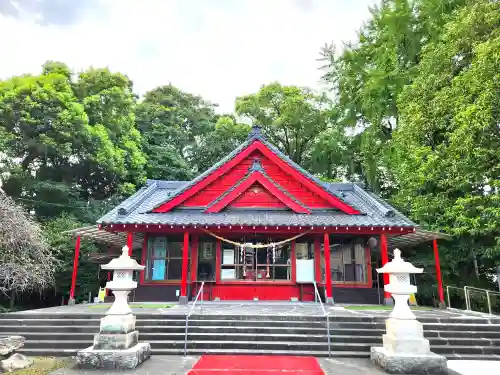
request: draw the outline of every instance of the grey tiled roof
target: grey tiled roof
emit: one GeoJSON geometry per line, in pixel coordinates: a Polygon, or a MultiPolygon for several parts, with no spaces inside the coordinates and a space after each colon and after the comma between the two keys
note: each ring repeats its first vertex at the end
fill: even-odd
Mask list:
{"type": "MultiPolygon", "coordinates": [[[[241,225],[286,226],[398,226],[415,227],[416,225],[377,196],[352,183],[324,183],[295,163],[275,147],[263,138],[258,131],[253,131],[247,140],[232,152],[208,170],[191,181],[170,181],[148,180],[146,185],[111,211],[97,221],[102,224],[154,224],[177,225],[241,225]],[[336,210],[311,210],[312,214],[300,214],[286,210],[258,210],[236,209],[226,208],[223,212],[215,213],[204,213],[206,207],[192,208],[177,208],[165,213],[154,213],[150,211],[177,196],[209,175],[224,164],[235,157],[256,139],[265,144],[274,154],[327,192],[359,211],[361,214],[352,215],[336,210]]],[[[260,164],[251,167],[259,168],[261,173],[265,173],[260,164]]]]}
{"type": "Polygon", "coordinates": [[[325,188],[342,197],[345,202],[361,210],[364,214],[352,215],[333,210],[313,210],[311,214],[298,214],[291,211],[273,210],[244,210],[228,209],[219,213],[205,213],[203,208],[195,209],[175,209],[166,213],[151,213],[150,210],[166,200],[177,190],[190,183],[179,181],[159,181],[149,180],[146,186],[101,218],[97,223],[106,224],[155,224],[178,225],[252,225],[275,226],[358,226],[362,227],[379,226],[399,226],[412,227],[417,226],[381,199],[351,183],[344,183],[322,184],[325,188]],[[118,212],[120,208],[124,208],[121,215],[118,212]],[[129,212],[128,208],[132,208],[129,212]]]}

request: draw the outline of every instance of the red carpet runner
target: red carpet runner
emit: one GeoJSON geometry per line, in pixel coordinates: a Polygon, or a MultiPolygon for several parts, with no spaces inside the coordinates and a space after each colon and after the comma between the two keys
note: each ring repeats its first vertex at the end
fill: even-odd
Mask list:
{"type": "Polygon", "coordinates": [[[312,357],[280,356],[247,356],[217,355],[203,355],[200,359],[192,368],[188,375],[212,375],[216,374],[233,375],[280,375],[325,375],[316,359],[312,357]]]}

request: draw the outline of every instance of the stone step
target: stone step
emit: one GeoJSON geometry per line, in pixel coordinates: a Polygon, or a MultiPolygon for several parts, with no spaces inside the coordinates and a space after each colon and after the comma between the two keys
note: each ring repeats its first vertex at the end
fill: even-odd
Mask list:
{"type": "MultiPolygon", "coordinates": [[[[216,338],[221,341],[251,341],[254,339],[261,341],[289,341],[293,342],[297,341],[312,342],[327,342],[327,337],[325,333],[319,334],[300,334],[282,333],[273,335],[236,332],[232,333],[205,333],[200,333],[188,332],[188,341],[203,341],[209,338],[216,338]]],[[[94,333],[88,332],[50,332],[40,333],[24,332],[8,332],[3,334],[8,335],[20,335],[25,337],[28,341],[45,340],[66,340],[70,339],[91,342],[93,341],[94,333]]],[[[427,337],[432,345],[481,346],[500,346],[500,339],[492,339],[471,337],[465,338],[453,338],[427,337]]],[[[332,343],[339,343],[346,342],[350,343],[379,344],[383,341],[381,335],[375,336],[355,335],[337,335],[333,334],[329,337],[332,343]]],[[[145,341],[183,341],[185,336],[184,332],[175,333],[169,332],[152,332],[150,333],[140,332],[140,340],[145,341]]]]}
{"type": "MultiPolygon", "coordinates": [[[[215,354],[224,355],[284,355],[307,356],[328,357],[328,351],[304,351],[296,350],[292,351],[288,350],[260,350],[232,349],[188,349],[186,354],[191,355],[215,354]]],[[[29,356],[49,356],[53,357],[70,356],[75,356],[79,349],[70,349],[62,351],[58,349],[45,349],[41,348],[29,349],[23,348],[20,352],[29,356]]],[[[369,357],[369,352],[353,352],[345,351],[339,352],[331,351],[330,353],[331,357],[344,358],[350,357],[353,358],[364,358],[369,357]]],[[[183,348],[175,349],[156,349],[152,348],[153,355],[183,355],[184,351],[183,348]]]]}
{"type": "Polygon", "coordinates": [[[464,355],[462,354],[473,355],[500,355],[500,346],[473,346],[451,345],[434,345],[436,346],[431,346],[431,350],[437,354],[446,355],[453,354],[457,354],[464,355]]]}
{"type": "MultiPolygon", "coordinates": [[[[208,340],[206,341],[188,341],[188,348],[202,350],[221,349],[234,350],[232,349],[250,350],[281,350],[294,351],[298,350],[307,351],[327,351],[328,346],[326,342],[257,341],[220,341],[208,340]]],[[[478,346],[456,345],[431,345],[431,350],[436,353],[445,355],[452,354],[475,354],[500,355],[500,346],[478,346]]],[[[58,349],[56,348],[77,350],[90,346],[93,341],[57,340],[26,340],[24,348],[28,349],[45,348],[58,349]]],[[[361,352],[369,352],[371,346],[377,346],[372,343],[361,343],[331,342],[331,350],[338,352],[346,351],[361,352]]],[[[180,349],[184,348],[184,340],[181,339],[177,341],[149,341],[153,349],[180,349]]]]}
{"type": "MultiPolygon", "coordinates": [[[[226,349],[258,349],[281,350],[316,350],[318,351],[327,350],[327,342],[279,341],[232,341],[210,340],[204,341],[188,341],[188,348],[205,349],[215,348],[226,349]]],[[[41,348],[45,347],[71,349],[81,349],[91,345],[93,340],[84,341],[74,340],[26,340],[24,348],[41,348]]],[[[359,343],[350,343],[340,342],[338,343],[331,343],[332,350],[337,351],[364,351],[369,350],[371,344],[359,343]]],[[[148,341],[152,348],[160,349],[167,348],[184,348],[184,339],[180,338],[176,341],[148,341]]],[[[139,341],[143,341],[141,337],[139,341]]]]}
{"type": "MultiPolygon", "coordinates": [[[[97,324],[94,326],[75,325],[57,326],[48,325],[44,326],[0,326],[0,333],[4,334],[11,333],[21,334],[27,332],[31,333],[46,332],[64,332],[68,333],[75,332],[96,333],[100,330],[97,324]]],[[[278,334],[283,333],[283,328],[277,327],[254,327],[250,326],[246,327],[222,326],[189,326],[189,333],[208,333],[212,334],[223,333],[232,333],[236,332],[262,334],[278,334]]],[[[436,337],[449,338],[472,338],[500,339],[500,332],[492,331],[447,331],[425,330],[425,336],[428,338],[436,337]]],[[[141,333],[185,333],[185,326],[167,326],[137,326],[141,333]]],[[[286,329],[286,332],[292,334],[325,334],[325,327],[292,327],[286,329]]],[[[385,331],[385,329],[374,329],[370,328],[359,332],[364,336],[375,336],[380,337],[385,331]]],[[[331,335],[348,335],[352,334],[352,329],[346,328],[333,328],[329,330],[331,335]]]]}
{"type": "MultiPolygon", "coordinates": [[[[100,319],[104,314],[106,309],[91,314],[87,313],[34,313],[36,312],[26,313],[20,312],[14,313],[0,314],[0,321],[4,320],[19,319],[23,320],[28,319],[74,320],[87,320],[100,319]]],[[[434,318],[430,317],[422,317],[418,319],[423,323],[470,324],[476,325],[487,324],[500,324],[500,317],[494,317],[488,318],[467,316],[467,317],[434,318]]],[[[376,317],[357,315],[330,315],[330,322],[359,323],[384,323],[386,317],[376,317]]],[[[285,321],[322,322],[326,319],[321,313],[316,316],[273,315],[260,315],[258,319],[269,321],[285,321]]],[[[233,314],[221,315],[201,314],[197,311],[191,315],[191,319],[198,320],[216,320],[234,321],[255,320],[255,315],[233,314]]],[[[185,313],[180,314],[142,313],[135,313],[138,320],[162,320],[166,319],[173,320],[185,320],[185,313]]]]}
{"type": "MultiPolygon", "coordinates": [[[[325,333],[321,334],[297,334],[283,333],[270,335],[266,334],[259,334],[236,332],[232,333],[188,333],[188,341],[193,342],[214,339],[222,341],[242,341],[249,342],[253,340],[261,341],[320,342],[327,343],[327,337],[325,333]]],[[[5,333],[8,335],[20,334],[30,341],[45,340],[77,340],[81,341],[92,342],[94,337],[94,333],[41,333],[18,332],[14,333],[5,333]]],[[[363,336],[341,335],[330,335],[331,342],[341,343],[345,342],[356,343],[366,343],[375,344],[383,342],[381,336],[363,336]]],[[[142,341],[180,341],[184,342],[185,333],[149,333],[139,332],[139,339],[142,341]]]]}
{"type": "MultiPolygon", "coordinates": [[[[286,350],[270,350],[222,349],[188,349],[187,354],[190,355],[216,354],[223,355],[284,355],[305,356],[328,357],[328,351],[302,351],[298,350],[294,351],[286,350]]],[[[29,349],[23,348],[20,352],[26,355],[31,356],[67,357],[71,356],[75,356],[79,349],[70,349],[64,350],[60,349],[40,348],[29,349]]],[[[495,360],[500,361],[500,355],[470,354],[442,354],[450,360],[495,360]]],[[[355,352],[343,351],[339,352],[333,351],[329,354],[334,358],[369,358],[369,352],[355,352]]],[[[153,355],[184,355],[183,349],[158,349],[152,348],[153,355]]]]}
{"type": "MultiPolygon", "coordinates": [[[[305,327],[325,327],[325,321],[288,321],[282,320],[278,321],[258,320],[254,320],[231,321],[216,319],[205,320],[189,319],[189,326],[211,326],[244,327],[248,326],[257,327],[284,327],[288,328],[305,327]]],[[[75,319],[71,320],[57,319],[4,319],[0,321],[1,326],[35,326],[40,325],[44,326],[51,325],[56,326],[79,325],[91,325],[95,326],[99,324],[99,319],[95,318],[93,319],[75,319]]],[[[469,324],[447,323],[424,323],[424,330],[453,331],[457,331],[461,330],[479,332],[477,331],[500,332],[500,324],[469,324]]],[[[353,331],[357,331],[371,329],[385,329],[385,323],[381,322],[376,323],[370,322],[330,322],[330,328],[352,329],[353,331]]],[[[137,327],[148,326],[185,326],[185,320],[159,319],[137,319],[137,327]]]]}

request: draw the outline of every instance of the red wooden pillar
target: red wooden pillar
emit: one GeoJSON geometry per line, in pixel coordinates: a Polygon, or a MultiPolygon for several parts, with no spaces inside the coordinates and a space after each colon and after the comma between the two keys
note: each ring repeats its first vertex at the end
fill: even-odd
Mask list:
{"type": "MultiPolygon", "coordinates": [[[[380,244],[381,254],[382,266],[389,262],[388,251],[387,237],[385,233],[380,234],[380,244]]],[[[384,303],[387,304],[392,304],[392,300],[390,294],[384,290],[384,303]]],[[[389,284],[389,274],[385,273],[383,275],[384,286],[389,284]]]]}
{"type": "Polygon", "coordinates": [[[131,256],[132,256],[133,240],[133,232],[128,232],[127,235],[127,246],[129,250],[128,255],[131,256]]]}
{"type": "Polygon", "coordinates": [[[324,236],[324,246],[325,268],[325,276],[326,298],[326,303],[333,303],[332,286],[331,275],[330,242],[329,237],[329,233],[325,231],[324,236]]]}
{"type": "Polygon", "coordinates": [[[321,266],[321,247],[320,240],[319,238],[315,238],[314,243],[314,253],[315,273],[315,280],[317,284],[322,283],[321,266]]]}
{"type": "Polygon", "coordinates": [[[179,302],[182,304],[187,304],[188,300],[187,295],[187,283],[188,273],[189,251],[189,232],[184,232],[183,252],[182,263],[182,268],[180,297],[179,302]]]}
{"type": "MultiPolygon", "coordinates": [[[[142,250],[141,255],[141,265],[148,267],[147,261],[148,243],[148,234],[144,232],[144,238],[142,250]]],[[[144,268],[140,273],[140,284],[143,284],[145,280],[145,276],[146,268],[144,268]]]]}
{"type": "Polygon", "coordinates": [[[440,266],[439,254],[438,250],[437,239],[433,239],[433,246],[435,262],[436,272],[437,284],[438,288],[439,302],[440,306],[444,307],[445,303],[444,302],[444,295],[442,278],[440,266]]]}
{"type": "Polygon", "coordinates": [[[291,244],[291,281],[294,283],[296,283],[296,241],[292,239],[291,244]]]}
{"type": "Polygon", "coordinates": [[[74,259],[72,277],[70,292],[69,300],[69,304],[74,304],[75,302],[74,296],[75,296],[76,281],[78,268],[79,258],[79,254],[81,242],[81,237],[77,235],[75,246],[74,259]]]}

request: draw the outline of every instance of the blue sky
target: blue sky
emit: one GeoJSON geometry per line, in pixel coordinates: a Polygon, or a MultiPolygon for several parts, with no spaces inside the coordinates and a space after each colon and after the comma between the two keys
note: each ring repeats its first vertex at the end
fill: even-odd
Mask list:
{"type": "Polygon", "coordinates": [[[274,81],[321,89],[318,57],[321,47],[327,43],[339,43],[355,38],[356,32],[369,15],[368,7],[374,4],[374,0],[0,0],[0,34],[3,40],[0,44],[0,78],[28,72],[37,73],[45,60],[61,60],[78,72],[90,66],[105,67],[127,74],[134,82],[135,91],[140,94],[159,85],[171,83],[183,90],[199,95],[219,105],[219,112],[233,112],[235,97],[257,91],[261,85],[274,81]]]}

